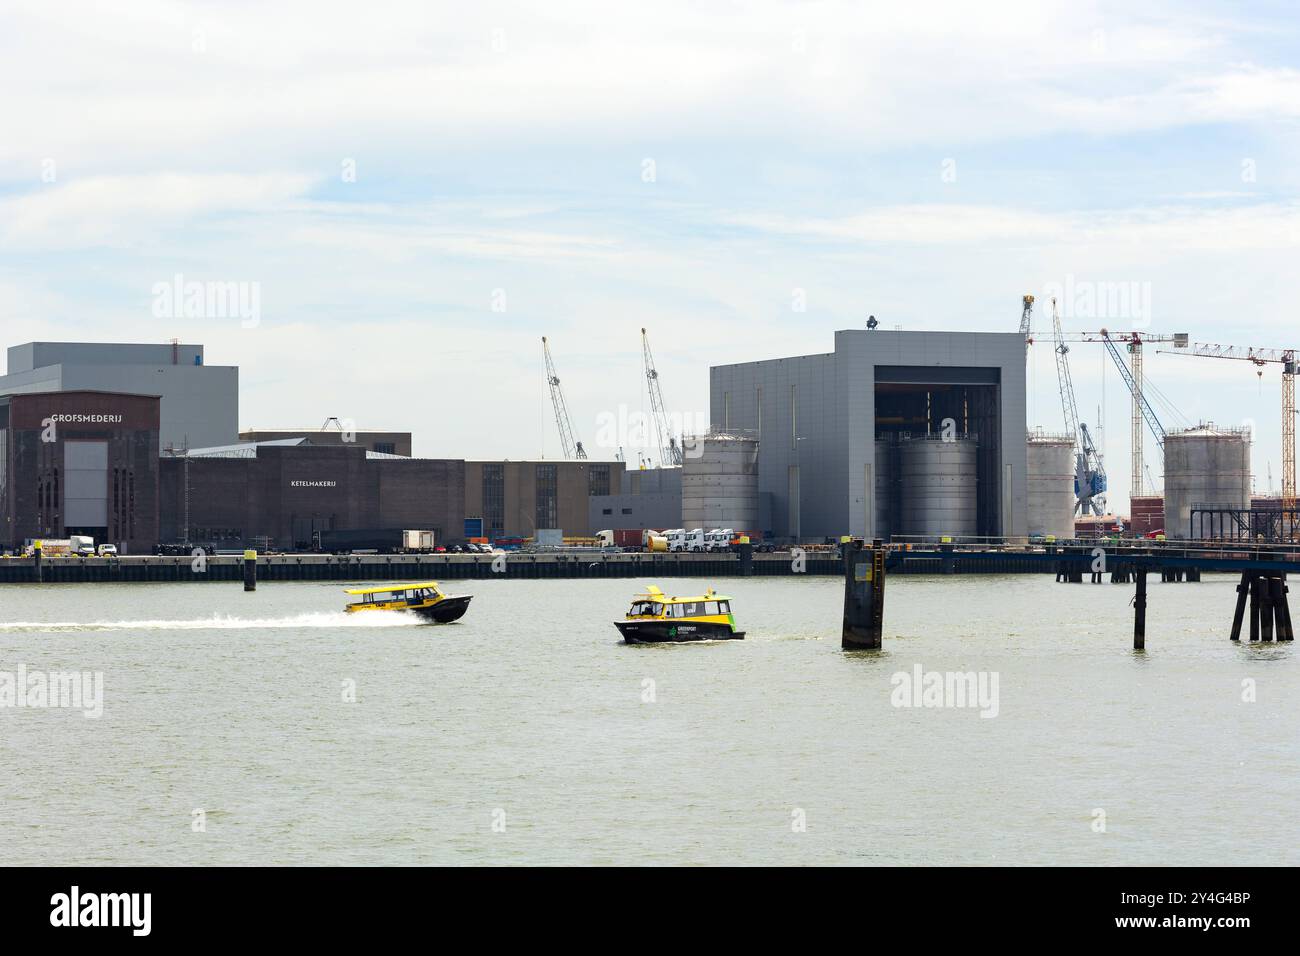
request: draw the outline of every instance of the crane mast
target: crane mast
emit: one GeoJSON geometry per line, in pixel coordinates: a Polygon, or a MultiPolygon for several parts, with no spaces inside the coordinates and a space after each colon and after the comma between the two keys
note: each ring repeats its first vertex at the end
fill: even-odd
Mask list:
{"type": "Polygon", "coordinates": [[[1107,484],[1105,471],[1099,454],[1085,425],[1080,423],[1068,360],[1069,349],[1062,327],[1055,297],[1052,298],[1052,318],[1058,382],[1066,425],[1076,444],[1076,509],[1083,515],[1104,513],[1104,494],[1107,484]]]}
{"type": "Polygon", "coordinates": [[[587,455],[581,442],[575,439],[573,430],[566,403],[561,388],[560,379],[556,373],[547,338],[542,336],[546,375],[561,441],[562,454],[577,459],[586,459],[587,455]]]}
{"type": "Polygon", "coordinates": [[[1020,325],[1020,334],[1025,340],[1027,353],[1032,342],[1032,310],[1035,299],[1033,295],[1027,294],[1022,297],[1022,315],[1020,325]]]}
{"type": "Polygon", "coordinates": [[[658,442],[661,466],[678,466],[682,464],[682,453],[676,437],[672,435],[662,395],[659,377],[654,361],[646,329],[642,327],[643,359],[656,435],[658,442]]]}

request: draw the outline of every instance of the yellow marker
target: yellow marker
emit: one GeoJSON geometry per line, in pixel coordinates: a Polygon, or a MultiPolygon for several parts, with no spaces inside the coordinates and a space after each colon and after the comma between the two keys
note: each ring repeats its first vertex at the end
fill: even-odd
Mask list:
{"type": "Polygon", "coordinates": [[[244,555],[244,560],[256,560],[257,556],[257,550],[245,550],[244,555]]]}

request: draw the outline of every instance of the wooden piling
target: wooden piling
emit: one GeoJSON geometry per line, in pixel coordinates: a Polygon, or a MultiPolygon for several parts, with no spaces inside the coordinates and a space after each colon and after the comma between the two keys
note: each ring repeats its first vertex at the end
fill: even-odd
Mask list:
{"type": "Polygon", "coordinates": [[[1294,641],[1294,635],[1287,596],[1289,589],[1286,583],[1286,577],[1283,573],[1274,579],[1276,590],[1274,601],[1275,613],[1277,617],[1277,641],[1294,641]]]}
{"type": "Polygon", "coordinates": [[[1262,581],[1257,574],[1251,576],[1250,589],[1250,642],[1256,642],[1260,641],[1260,612],[1262,581]]]}
{"type": "Polygon", "coordinates": [[[1247,597],[1250,592],[1250,586],[1251,576],[1250,572],[1243,572],[1241,580],[1236,589],[1238,595],[1235,608],[1230,640],[1239,642],[1246,606],[1247,597]]]}

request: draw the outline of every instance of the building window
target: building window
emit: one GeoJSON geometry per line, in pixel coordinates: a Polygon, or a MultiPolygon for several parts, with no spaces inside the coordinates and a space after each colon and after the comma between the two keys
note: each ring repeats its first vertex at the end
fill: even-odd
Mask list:
{"type": "Polygon", "coordinates": [[[535,529],[558,529],[558,489],[557,466],[553,464],[536,464],[535,529]]]}
{"type": "Polygon", "coordinates": [[[610,464],[594,464],[589,466],[589,485],[588,492],[589,496],[604,496],[610,494],[611,479],[610,464]]]}
{"type": "Polygon", "coordinates": [[[483,465],[482,478],[482,496],[484,532],[490,538],[498,537],[504,534],[505,474],[505,465],[498,463],[488,463],[483,465]]]}
{"type": "Polygon", "coordinates": [[[621,508],[621,514],[626,515],[630,515],[634,512],[632,508],[621,508]]]}
{"type": "Polygon", "coordinates": [[[602,510],[602,515],[612,515],[612,508],[606,508],[602,510]]]}
{"type": "Polygon", "coordinates": [[[393,442],[375,442],[373,449],[376,453],[387,454],[396,454],[396,444],[393,442]]]}

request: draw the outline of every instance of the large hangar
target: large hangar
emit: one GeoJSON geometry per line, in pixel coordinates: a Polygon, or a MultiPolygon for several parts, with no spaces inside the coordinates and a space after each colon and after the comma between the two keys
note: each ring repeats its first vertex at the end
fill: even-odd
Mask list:
{"type": "Polygon", "coordinates": [[[92,389],[0,395],[0,550],[18,550],[29,540],[85,535],[116,545],[123,553],[147,551],[158,538],[159,398],[155,396],[107,393],[92,389]]]}
{"type": "Polygon", "coordinates": [[[1027,534],[1025,366],[1023,335],[1015,333],[907,332],[876,330],[837,331],[833,353],[719,366],[710,369],[711,427],[724,432],[742,430],[759,436],[758,491],[771,494],[773,531],[778,536],[805,540],[851,533],[873,537],[887,535],[1022,536],[1027,534]]]}

